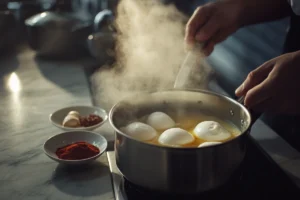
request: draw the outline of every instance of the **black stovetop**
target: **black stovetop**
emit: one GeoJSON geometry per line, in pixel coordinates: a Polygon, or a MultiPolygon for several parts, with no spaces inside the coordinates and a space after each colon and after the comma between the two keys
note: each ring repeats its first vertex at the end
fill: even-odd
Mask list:
{"type": "Polygon", "coordinates": [[[212,191],[193,196],[177,196],[162,194],[144,189],[131,183],[124,178],[120,181],[119,188],[117,192],[122,193],[117,196],[121,196],[125,199],[130,200],[171,200],[186,199],[190,200],[199,199],[203,200],[207,199],[212,200],[216,199],[220,200],[225,198],[233,200],[238,199],[252,199],[259,200],[257,199],[265,200],[275,198],[296,199],[300,199],[300,191],[283,172],[260,148],[251,138],[249,141],[249,149],[240,172],[225,186],[214,191],[212,191]]]}

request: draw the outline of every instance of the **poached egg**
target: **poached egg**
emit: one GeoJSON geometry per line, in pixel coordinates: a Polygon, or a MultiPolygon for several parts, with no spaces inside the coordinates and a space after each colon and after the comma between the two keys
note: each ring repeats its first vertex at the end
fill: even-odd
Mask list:
{"type": "Polygon", "coordinates": [[[129,124],[126,127],[122,127],[120,130],[130,136],[136,139],[141,141],[145,141],[152,140],[157,135],[157,131],[152,127],[147,124],[140,122],[133,122],[129,124]]]}
{"type": "Polygon", "coordinates": [[[163,112],[161,112],[157,111],[159,112],[154,112],[150,114],[147,118],[146,123],[151,126],[157,130],[165,130],[171,128],[175,126],[175,122],[170,116],[163,112]]]}
{"type": "Polygon", "coordinates": [[[210,142],[211,141],[215,142],[216,141],[220,141],[225,140],[231,137],[231,133],[224,128],[221,124],[215,121],[205,121],[201,122],[195,127],[193,131],[196,137],[210,142]]]}
{"type": "Polygon", "coordinates": [[[195,140],[194,136],[187,131],[180,128],[172,128],[165,130],[160,136],[157,141],[161,144],[171,146],[178,146],[187,144],[191,143],[195,140]]]}

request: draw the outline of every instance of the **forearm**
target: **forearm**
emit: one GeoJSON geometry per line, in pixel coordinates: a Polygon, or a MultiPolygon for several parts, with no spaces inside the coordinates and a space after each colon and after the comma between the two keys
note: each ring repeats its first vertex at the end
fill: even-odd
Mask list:
{"type": "Polygon", "coordinates": [[[280,19],[288,16],[292,11],[292,10],[288,2],[288,0],[230,0],[237,3],[238,3],[240,8],[239,21],[240,26],[244,26],[253,24],[266,22],[280,19]]]}

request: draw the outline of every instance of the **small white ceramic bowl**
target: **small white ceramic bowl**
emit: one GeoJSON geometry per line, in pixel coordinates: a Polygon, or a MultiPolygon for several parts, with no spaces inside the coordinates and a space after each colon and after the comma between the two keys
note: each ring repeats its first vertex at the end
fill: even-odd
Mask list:
{"type": "Polygon", "coordinates": [[[91,131],[101,126],[107,121],[108,117],[108,116],[107,112],[103,109],[99,107],[89,106],[69,106],[71,107],[66,107],[58,110],[49,115],[49,119],[53,125],[61,129],[66,131],[83,130],[91,131]],[[64,127],[62,124],[63,121],[65,117],[70,111],[76,111],[80,113],[80,115],[86,116],[90,114],[95,114],[100,116],[103,120],[103,121],[95,125],[88,127],[79,127],[75,128],[69,127],[64,127]]]}
{"type": "Polygon", "coordinates": [[[79,130],[81,131],[70,131],[61,133],[54,136],[48,139],[44,144],[44,151],[47,156],[52,159],[62,164],[74,165],[85,164],[95,160],[99,157],[106,151],[107,147],[107,141],[104,136],[101,135],[93,132],[79,130]],[[84,141],[89,143],[99,148],[100,149],[100,153],[92,157],[86,159],[76,160],[69,160],[59,159],[56,154],[56,150],[59,148],[75,142],[79,142],[80,141],[84,141]]]}

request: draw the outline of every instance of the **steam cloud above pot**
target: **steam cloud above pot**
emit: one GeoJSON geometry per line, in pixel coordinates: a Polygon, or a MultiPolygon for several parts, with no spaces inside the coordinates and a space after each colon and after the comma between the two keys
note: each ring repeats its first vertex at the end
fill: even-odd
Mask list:
{"type": "MultiPolygon", "coordinates": [[[[103,67],[92,77],[99,87],[97,88],[98,100],[109,108],[120,100],[127,96],[132,94],[150,90],[155,91],[173,88],[174,81],[181,65],[186,55],[184,48],[184,37],[185,25],[189,18],[182,13],[172,4],[166,5],[157,0],[122,0],[118,3],[116,18],[117,37],[116,48],[117,61],[113,66],[103,67]]],[[[207,70],[199,70],[203,72],[194,73],[193,79],[197,82],[197,88],[202,88],[206,84],[207,70]]]]}

